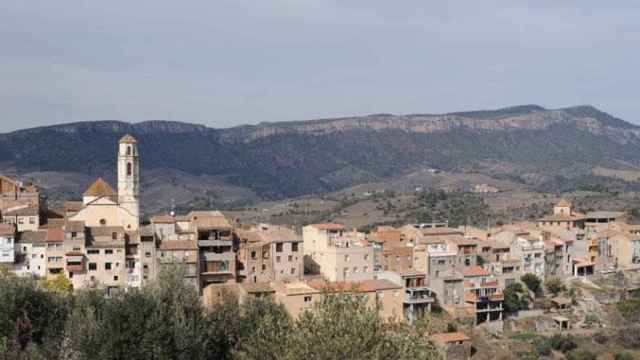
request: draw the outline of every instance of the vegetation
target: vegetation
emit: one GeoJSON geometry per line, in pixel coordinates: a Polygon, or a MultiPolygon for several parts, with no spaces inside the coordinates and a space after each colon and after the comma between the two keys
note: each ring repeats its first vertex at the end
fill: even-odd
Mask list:
{"type": "Polygon", "coordinates": [[[521,278],[521,281],[525,284],[530,291],[537,295],[541,294],[542,290],[542,280],[536,276],[537,275],[530,273],[526,273],[528,274],[524,274],[521,278]]]}
{"type": "Polygon", "coordinates": [[[572,336],[568,335],[555,334],[549,339],[551,347],[556,350],[560,351],[564,353],[567,353],[577,348],[578,346],[575,340],[572,336]]]}
{"type": "Polygon", "coordinates": [[[504,293],[504,308],[506,312],[511,313],[516,312],[520,310],[524,310],[528,308],[528,293],[525,287],[521,283],[517,282],[509,285],[505,288],[504,293]]]}
{"type": "Polygon", "coordinates": [[[546,278],[545,285],[546,289],[553,294],[556,295],[563,291],[566,291],[566,287],[563,283],[561,279],[557,277],[551,277],[547,279],[546,278]]]}
{"type": "Polygon", "coordinates": [[[0,353],[3,359],[43,359],[66,358],[78,360],[93,359],[321,359],[347,358],[393,359],[435,359],[435,353],[429,344],[416,332],[405,325],[382,321],[376,310],[369,307],[365,298],[337,293],[325,295],[323,301],[297,319],[291,318],[282,306],[267,299],[255,299],[239,305],[237,299],[230,296],[208,312],[202,307],[196,290],[183,282],[181,270],[173,269],[161,273],[158,282],[140,289],[131,289],[106,298],[100,290],[84,290],[75,294],[51,289],[34,279],[19,278],[7,273],[0,274],[0,353]]]}

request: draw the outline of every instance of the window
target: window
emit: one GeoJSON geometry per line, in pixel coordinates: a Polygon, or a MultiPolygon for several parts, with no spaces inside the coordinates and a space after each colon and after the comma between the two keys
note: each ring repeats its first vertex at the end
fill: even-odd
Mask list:
{"type": "Polygon", "coordinates": [[[116,240],[118,239],[118,235],[117,232],[113,232],[112,235],[112,240],[116,240]]]}
{"type": "Polygon", "coordinates": [[[24,219],[23,218],[19,218],[18,223],[19,224],[24,224],[24,219]]]}
{"type": "Polygon", "coordinates": [[[298,250],[298,245],[300,245],[296,242],[295,242],[291,244],[291,251],[293,252],[297,252],[298,250]]]}
{"type": "Polygon", "coordinates": [[[75,239],[77,236],[77,232],[71,232],[71,237],[75,239]]]}
{"type": "Polygon", "coordinates": [[[347,254],[345,255],[344,256],[344,262],[349,262],[349,255],[347,254]]]}
{"type": "Polygon", "coordinates": [[[112,263],[108,262],[106,262],[105,265],[105,270],[111,270],[112,268],[112,263]]]}
{"type": "Polygon", "coordinates": [[[69,278],[73,278],[73,272],[69,272],[69,278]]]}
{"type": "Polygon", "coordinates": [[[132,148],[131,146],[127,146],[126,151],[126,155],[131,155],[132,153],[132,148]]]}
{"type": "Polygon", "coordinates": [[[368,261],[369,256],[367,255],[369,254],[365,254],[364,256],[364,260],[367,261],[368,261]]]}
{"type": "Polygon", "coordinates": [[[99,250],[97,249],[93,249],[91,250],[87,250],[87,253],[90,254],[99,254],[99,250]]]}
{"type": "Polygon", "coordinates": [[[279,263],[281,262],[281,257],[279,256],[276,257],[276,262],[279,263]]]}
{"type": "Polygon", "coordinates": [[[308,305],[310,304],[312,300],[312,296],[304,296],[304,302],[307,306],[308,305]]]}
{"type": "Polygon", "coordinates": [[[101,223],[99,224],[103,226],[107,224],[107,223],[106,219],[102,219],[98,222],[101,223]]]}
{"type": "Polygon", "coordinates": [[[145,257],[149,258],[150,256],[151,258],[151,253],[149,252],[145,252],[145,257]]]}
{"type": "Polygon", "coordinates": [[[256,259],[256,253],[257,252],[253,251],[251,253],[251,259],[255,259],[254,260],[256,259]]]}
{"type": "Polygon", "coordinates": [[[117,275],[113,277],[114,281],[118,281],[118,276],[117,275]]]}
{"type": "Polygon", "coordinates": [[[88,265],[88,269],[91,271],[93,271],[97,270],[97,264],[95,263],[89,263],[88,265]]]}
{"type": "Polygon", "coordinates": [[[291,255],[288,256],[288,261],[291,262],[293,261],[293,256],[291,255]]]}
{"type": "Polygon", "coordinates": [[[35,217],[30,217],[29,219],[29,223],[31,224],[35,224],[35,217]]]}
{"type": "Polygon", "coordinates": [[[263,271],[266,270],[266,264],[262,264],[262,269],[263,271]]]}
{"type": "Polygon", "coordinates": [[[283,250],[283,243],[276,243],[276,252],[282,252],[283,250]]]}
{"type": "Polygon", "coordinates": [[[132,174],[132,165],[131,163],[127,163],[127,176],[131,176],[132,174]]]}
{"type": "Polygon", "coordinates": [[[296,268],[291,268],[291,275],[295,275],[296,273],[296,268]]]}
{"type": "Polygon", "coordinates": [[[366,265],[363,269],[363,272],[366,273],[368,272],[368,268],[366,265]]]}
{"type": "Polygon", "coordinates": [[[104,253],[107,254],[113,254],[113,249],[105,249],[104,253]]]}

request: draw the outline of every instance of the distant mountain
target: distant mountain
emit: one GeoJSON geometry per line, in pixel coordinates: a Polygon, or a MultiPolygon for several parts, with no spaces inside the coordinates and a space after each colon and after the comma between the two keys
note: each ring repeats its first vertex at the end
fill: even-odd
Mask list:
{"type": "MultiPolygon", "coordinates": [[[[83,122],[22,130],[0,135],[0,170],[9,169],[17,173],[71,172],[94,176],[112,176],[115,171],[116,143],[123,134],[130,133],[139,139],[142,167],[156,179],[161,174],[178,174],[195,182],[200,178],[248,191],[258,198],[271,199],[329,192],[362,183],[397,177],[416,168],[434,168],[457,172],[473,171],[540,187],[550,181],[583,177],[594,167],[640,167],[640,128],[590,106],[581,106],[551,110],[535,105],[525,105],[496,110],[451,113],[438,115],[424,114],[402,115],[379,114],[366,116],[291,122],[271,123],[220,129],[178,122],[150,121],[134,124],[115,121],[83,122]]],[[[211,196],[206,190],[199,189],[205,198],[211,196]]]]}

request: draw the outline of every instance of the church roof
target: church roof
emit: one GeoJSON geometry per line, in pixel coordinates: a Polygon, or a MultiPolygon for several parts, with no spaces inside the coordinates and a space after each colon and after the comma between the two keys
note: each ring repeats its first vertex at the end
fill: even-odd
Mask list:
{"type": "Polygon", "coordinates": [[[563,198],[554,206],[559,207],[570,207],[571,205],[568,201],[563,198]]]}
{"type": "Polygon", "coordinates": [[[101,178],[98,178],[85,192],[82,196],[104,197],[111,196],[115,196],[116,194],[112,187],[105,181],[101,178]]]}
{"type": "Polygon", "coordinates": [[[119,143],[134,144],[138,143],[137,142],[137,140],[132,136],[128,134],[124,135],[119,141],[119,143]]]}

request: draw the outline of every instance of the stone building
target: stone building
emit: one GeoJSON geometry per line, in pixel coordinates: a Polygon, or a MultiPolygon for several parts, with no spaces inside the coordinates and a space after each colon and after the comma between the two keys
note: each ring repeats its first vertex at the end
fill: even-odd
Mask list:
{"type": "Polygon", "coordinates": [[[260,224],[246,229],[236,229],[234,233],[239,247],[238,254],[238,274],[241,281],[255,283],[259,282],[282,281],[301,279],[304,274],[303,238],[292,229],[287,227],[267,224],[260,224]]]}
{"type": "Polygon", "coordinates": [[[374,248],[367,243],[361,233],[345,231],[343,224],[314,224],[303,227],[303,233],[305,261],[309,263],[308,267],[318,272],[330,282],[348,282],[369,280],[373,278],[374,260],[374,248]]]}

